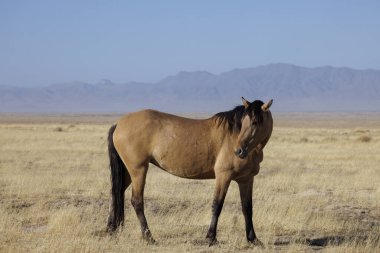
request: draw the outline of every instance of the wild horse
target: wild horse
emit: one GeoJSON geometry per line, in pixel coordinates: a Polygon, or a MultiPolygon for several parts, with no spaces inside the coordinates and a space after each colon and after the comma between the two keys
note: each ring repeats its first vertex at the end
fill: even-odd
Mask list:
{"type": "Polygon", "coordinates": [[[242,97],[243,105],[236,107],[232,110],[218,113],[207,119],[190,119],[152,110],[144,110],[128,114],[119,119],[116,125],[112,126],[109,131],[108,143],[112,185],[109,214],[107,227],[108,231],[114,231],[124,222],[124,192],[132,183],[132,193],[131,202],[140,222],[143,238],[152,244],[154,240],[148,226],[144,211],[144,188],[149,162],[178,177],[193,179],[215,179],[215,188],[211,223],[206,237],[211,245],[216,242],[217,223],[229,185],[232,180],[237,181],[239,188],[243,215],[245,219],[247,241],[256,244],[262,244],[257,238],[254,230],[252,218],[252,193],[254,176],[258,174],[263,156],[263,150],[271,135],[273,127],[273,119],[269,109],[273,100],[264,103],[258,100],[251,103],[242,97]]]}

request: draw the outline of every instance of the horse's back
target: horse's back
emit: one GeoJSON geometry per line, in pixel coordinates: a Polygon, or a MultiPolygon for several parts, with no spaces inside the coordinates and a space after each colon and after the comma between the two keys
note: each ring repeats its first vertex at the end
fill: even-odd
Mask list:
{"type": "Polygon", "coordinates": [[[125,134],[131,136],[135,136],[136,134],[140,134],[144,136],[154,137],[155,133],[164,131],[178,134],[183,127],[190,128],[195,125],[197,125],[198,120],[191,119],[178,116],[150,109],[146,109],[140,111],[129,113],[120,118],[117,123],[117,127],[125,134]]]}

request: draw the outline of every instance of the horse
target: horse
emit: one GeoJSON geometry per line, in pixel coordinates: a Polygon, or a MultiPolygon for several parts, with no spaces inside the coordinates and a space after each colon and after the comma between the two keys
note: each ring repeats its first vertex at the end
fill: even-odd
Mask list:
{"type": "Polygon", "coordinates": [[[242,97],[242,104],[229,111],[221,112],[207,119],[191,119],[149,109],[127,114],[119,119],[116,124],[112,125],[108,134],[108,146],[111,176],[111,189],[107,229],[111,234],[124,224],[124,192],[132,183],[132,193],[131,202],[141,226],[142,237],[149,243],[155,243],[144,213],[144,189],[149,163],[153,164],[165,171],[178,177],[190,179],[215,179],[215,188],[212,207],[212,219],[206,237],[210,246],[216,243],[217,225],[227,191],[231,181],[237,182],[240,193],[242,212],[245,218],[246,236],[248,242],[257,245],[262,245],[255,232],[252,219],[252,195],[254,176],[258,174],[263,157],[263,150],[271,135],[273,127],[273,119],[269,109],[272,104],[273,100],[264,103],[259,100],[250,102],[242,97]]]}

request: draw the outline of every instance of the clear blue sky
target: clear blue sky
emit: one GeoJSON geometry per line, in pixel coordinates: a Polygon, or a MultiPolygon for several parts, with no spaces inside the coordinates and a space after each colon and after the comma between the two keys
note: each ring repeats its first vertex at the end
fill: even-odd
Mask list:
{"type": "Polygon", "coordinates": [[[282,62],[311,67],[325,65],[344,66],[362,69],[371,68],[380,69],[380,1],[345,1],[341,0],[315,1],[201,1],[142,1],[38,1],[28,0],[22,1],[0,0],[0,84],[25,86],[40,85],[77,80],[96,83],[99,79],[108,78],[115,82],[138,81],[157,81],[166,76],[182,70],[207,70],[215,74],[235,68],[252,67],[265,64],[282,62]]]}

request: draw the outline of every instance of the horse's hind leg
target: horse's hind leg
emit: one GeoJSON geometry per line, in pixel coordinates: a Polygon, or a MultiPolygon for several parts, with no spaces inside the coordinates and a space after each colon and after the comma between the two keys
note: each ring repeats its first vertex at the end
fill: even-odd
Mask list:
{"type": "Polygon", "coordinates": [[[134,206],[135,211],[140,223],[143,238],[149,243],[153,243],[155,242],[149,229],[146,218],[144,212],[144,191],[146,176],[148,168],[148,164],[141,166],[130,170],[132,182],[132,196],[131,201],[133,208],[134,206]]]}

